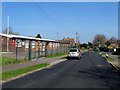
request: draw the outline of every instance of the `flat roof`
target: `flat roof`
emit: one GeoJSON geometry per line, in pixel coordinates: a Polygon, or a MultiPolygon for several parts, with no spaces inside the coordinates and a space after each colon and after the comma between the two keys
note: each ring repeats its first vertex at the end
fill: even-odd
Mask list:
{"type": "Polygon", "coordinates": [[[30,40],[41,41],[45,41],[58,42],[58,41],[53,40],[49,39],[45,39],[32,37],[23,36],[17,35],[5,34],[0,33],[0,36],[2,36],[15,39],[21,39],[30,40]]]}

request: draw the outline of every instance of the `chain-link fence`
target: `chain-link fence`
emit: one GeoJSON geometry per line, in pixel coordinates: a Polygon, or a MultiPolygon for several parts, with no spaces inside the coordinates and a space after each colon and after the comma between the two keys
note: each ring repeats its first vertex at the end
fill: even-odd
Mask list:
{"type": "Polygon", "coordinates": [[[10,52],[3,52],[2,55],[3,58],[15,58],[17,60],[26,60],[37,59],[42,57],[46,57],[52,55],[62,53],[67,53],[68,51],[68,47],[63,45],[60,45],[60,43],[53,43],[52,41],[51,45],[46,42],[39,42],[41,43],[35,42],[37,41],[31,42],[27,41],[26,45],[20,45],[16,44],[16,46],[12,48],[14,48],[14,51],[10,52]]]}

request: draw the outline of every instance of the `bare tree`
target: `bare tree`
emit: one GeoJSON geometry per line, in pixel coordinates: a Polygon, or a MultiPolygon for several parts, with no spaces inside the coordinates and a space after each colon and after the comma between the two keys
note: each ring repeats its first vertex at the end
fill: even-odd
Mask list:
{"type": "Polygon", "coordinates": [[[107,40],[105,36],[105,35],[98,34],[94,37],[93,44],[95,47],[104,47],[105,43],[107,40]]]}
{"type": "Polygon", "coordinates": [[[116,37],[111,37],[109,40],[110,43],[117,43],[117,41],[118,41],[116,37]]]}
{"type": "MultiPolygon", "coordinates": [[[[11,25],[9,28],[9,33],[8,34],[19,35],[19,33],[15,32],[13,32],[11,25]]],[[[7,34],[7,33],[8,28],[7,28],[3,30],[2,29],[2,33],[7,34]]]]}

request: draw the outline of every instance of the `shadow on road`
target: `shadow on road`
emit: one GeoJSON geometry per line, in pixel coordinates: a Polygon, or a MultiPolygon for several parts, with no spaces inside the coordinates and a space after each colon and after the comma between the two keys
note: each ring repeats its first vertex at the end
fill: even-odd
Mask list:
{"type": "Polygon", "coordinates": [[[119,73],[114,70],[109,69],[111,68],[106,69],[102,68],[98,68],[96,72],[96,68],[90,68],[92,69],[88,69],[80,70],[78,72],[79,74],[78,75],[82,78],[88,80],[94,80],[94,81],[97,85],[97,82],[100,86],[112,88],[120,88],[120,77],[118,77],[120,75],[119,73]],[[114,76],[118,76],[116,77],[114,76]]]}
{"type": "Polygon", "coordinates": [[[79,58],[75,57],[66,57],[68,56],[61,58],[62,59],[73,60],[81,60],[79,58]]]}

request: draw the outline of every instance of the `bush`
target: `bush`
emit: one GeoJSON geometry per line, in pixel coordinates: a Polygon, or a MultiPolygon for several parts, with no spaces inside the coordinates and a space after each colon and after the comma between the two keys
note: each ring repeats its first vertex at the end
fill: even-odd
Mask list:
{"type": "Polygon", "coordinates": [[[110,50],[106,47],[100,47],[99,50],[102,51],[106,52],[110,50]]]}

